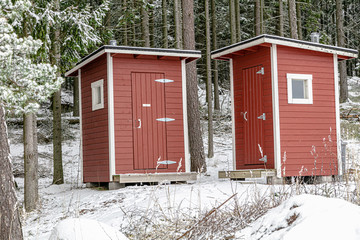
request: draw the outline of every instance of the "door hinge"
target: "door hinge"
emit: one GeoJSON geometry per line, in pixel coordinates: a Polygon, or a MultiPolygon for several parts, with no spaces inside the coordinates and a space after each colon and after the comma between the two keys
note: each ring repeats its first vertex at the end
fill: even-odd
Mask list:
{"type": "Polygon", "coordinates": [[[267,163],[267,155],[265,155],[265,156],[259,159],[259,161],[264,161],[262,162],[267,163]]]}
{"type": "Polygon", "coordinates": [[[258,71],[255,73],[258,74],[264,75],[264,67],[263,67],[258,71]]]}
{"type": "Polygon", "coordinates": [[[266,120],[266,115],[264,112],[263,114],[257,117],[259,119],[266,120]]]}

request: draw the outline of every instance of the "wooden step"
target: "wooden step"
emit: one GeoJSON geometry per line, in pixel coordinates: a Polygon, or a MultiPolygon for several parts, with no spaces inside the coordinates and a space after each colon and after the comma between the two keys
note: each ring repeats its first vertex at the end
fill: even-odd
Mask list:
{"type": "Polygon", "coordinates": [[[259,178],[266,177],[275,176],[275,169],[245,169],[247,170],[243,170],[225,171],[219,171],[218,173],[218,177],[221,178],[239,179],[252,178],[259,178]]]}
{"type": "Polygon", "coordinates": [[[121,183],[144,183],[167,182],[180,182],[193,181],[197,180],[197,173],[193,172],[188,172],[190,173],[158,173],[136,174],[123,174],[113,175],[113,181],[121,183]]]}

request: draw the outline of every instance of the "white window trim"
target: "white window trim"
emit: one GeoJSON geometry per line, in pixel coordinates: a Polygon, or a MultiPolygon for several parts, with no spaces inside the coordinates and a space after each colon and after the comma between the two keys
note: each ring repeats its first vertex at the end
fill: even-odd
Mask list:
{"type": "Polygon", "coordinates": [[[104,80],[102,79],[91,83],[92,95],[92,111],[93,111],[104,108],[104,80]],[[102,94],[101,97],[101,101],[100,103],[96,103],[96,94],[97,94],[96,90],[99,86],[102,94]]]}
{"type": "Polygon", "coordinates": [[[311,74],[295,74],[287,73],[287,83],[288,99],[288,103],[291,104],[313,104],[313,97],[312,82],[312,78],[313,78],[311,74]],[[307,94],[308,98],[306,99],[297,99],[292,97],[292,79],[302,79],[307,81],[307,94]]]}

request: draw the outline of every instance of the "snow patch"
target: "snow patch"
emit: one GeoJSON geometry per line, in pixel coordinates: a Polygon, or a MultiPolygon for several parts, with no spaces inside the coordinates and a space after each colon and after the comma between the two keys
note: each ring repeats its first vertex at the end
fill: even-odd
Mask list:
{"type": "Polygon", "coordinates": [[[108,225],[95,220],[93,220],[82,218],[70,218],[63,220],[59,223],[56,226],[53,230],[49,240],[74,240],[78,239],[97,240],[101,239],[106,240],[106,239],[117,240],[126,240],[128,239],[125,235],[121,233],[116,229],[108,225]]]}
{"type": "Polygon", "coordinates": [[[259,239],[266,240],[275,240],[320,239],[334,240],[342,239],[353,240],[360,239],[360,207],[348,202],[344,200],[311,195],[300,195],[291,198],[269,212],[257,220],[250,226],[240,231],[236,235],[237,239],[244,239],[255,240],[259,239]]]}

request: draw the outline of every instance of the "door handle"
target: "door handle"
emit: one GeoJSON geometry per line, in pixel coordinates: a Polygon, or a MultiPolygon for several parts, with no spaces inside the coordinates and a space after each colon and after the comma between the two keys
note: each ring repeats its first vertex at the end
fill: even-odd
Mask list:
{"type": "Polygon", "coordinates": [[[141,127],[141,122],[142,124],[141,119],[138,119],[139,125],[140,126],[136,127],[140,129],[141,127]]]}
{"type": "Polygon", "coordinates": [[[247,114],[247,110],[244,114],[243,112],[243,116],[245,120],[245,121],[249,121],[248,120],[246,116],[247,114]]]}

